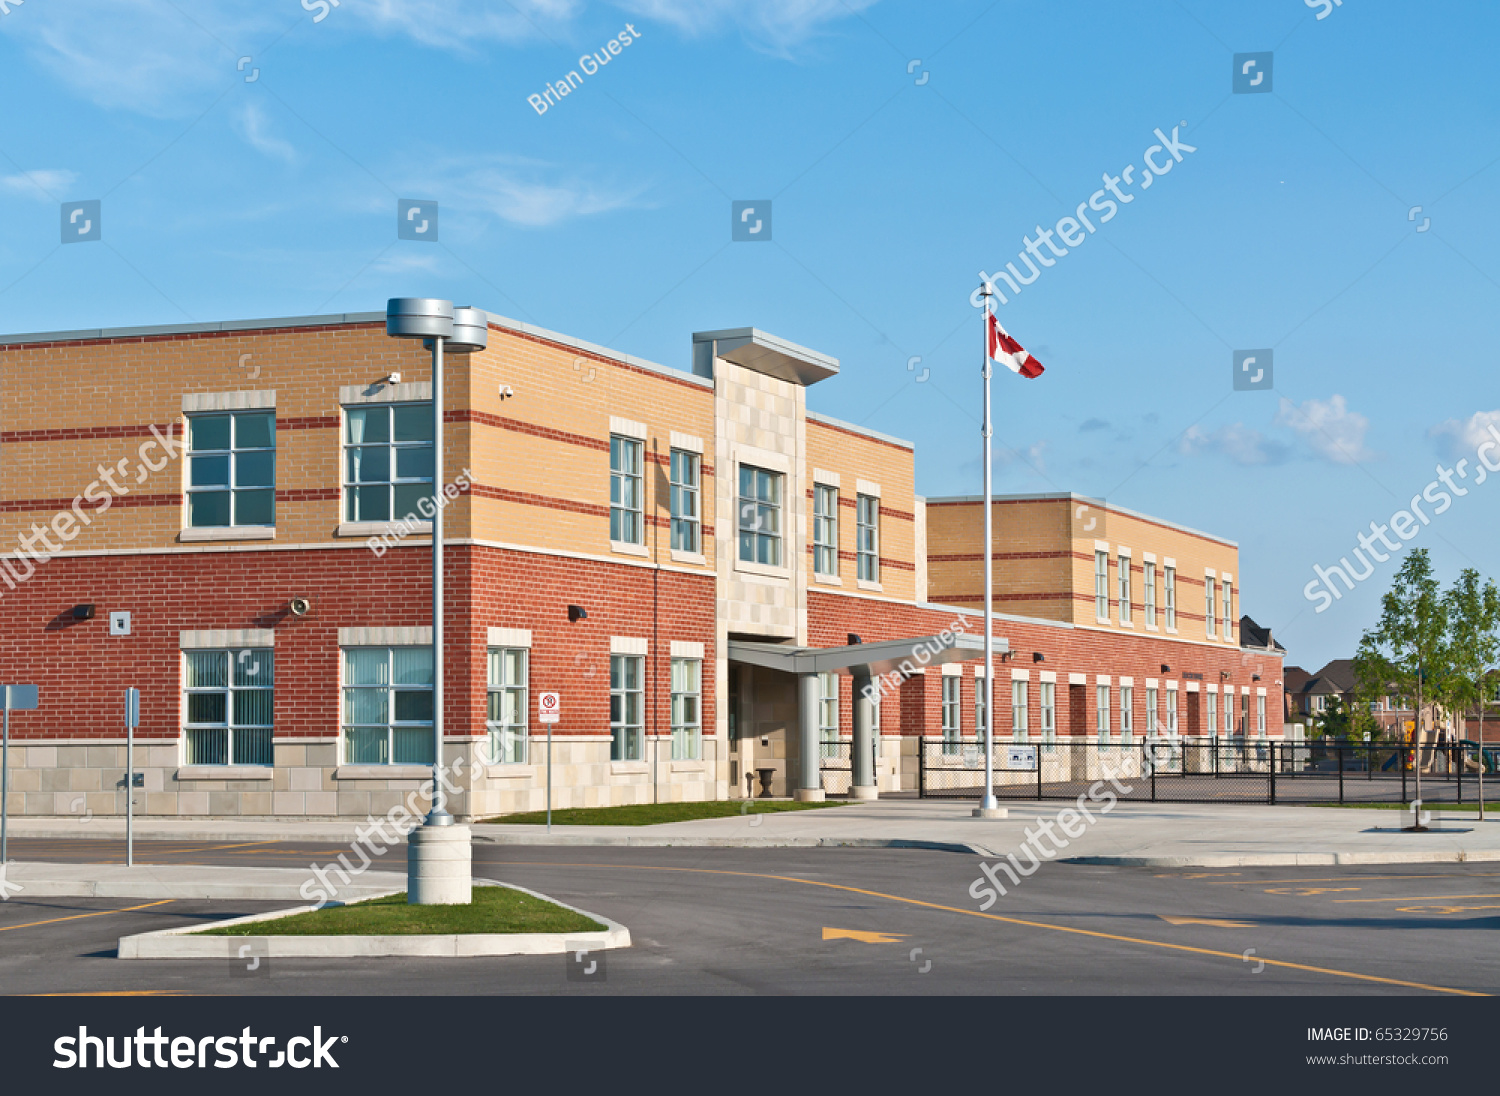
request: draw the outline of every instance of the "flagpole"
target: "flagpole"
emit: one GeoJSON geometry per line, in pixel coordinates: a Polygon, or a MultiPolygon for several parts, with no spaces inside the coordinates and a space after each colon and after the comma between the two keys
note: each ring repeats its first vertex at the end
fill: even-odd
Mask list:
{"type": "Polygon", "coordinates": [[[988,818],[1005,817],[994,794],[993,765],[994,706],[993,621],[992,478],[991,465],[992,426],[991,413],[991,384],[992,364],[989,345],[990,303],[992,292],[987,282],[982,284],[978,293],[982,301],[982,366],[984,415],[982,431],[983,441],[983,473],[984,517],[983,522],[984,584],[985,738],[985,793],[979,808],[973,812],[975,817],[988,818]]]}

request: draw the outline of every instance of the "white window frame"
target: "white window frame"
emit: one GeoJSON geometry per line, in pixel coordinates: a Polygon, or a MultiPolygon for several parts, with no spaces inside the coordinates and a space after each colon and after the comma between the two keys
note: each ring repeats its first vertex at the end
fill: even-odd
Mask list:
{"type": "Polygon", "coordinates": [[[341,449],[342,519],[346,523],[396,522],[410,520],[429,521],[433,515],[421,511],[421,498],[428,498],[430,510],[438,472],[432,426],[432,400],[391,403],[365,403],[344,408],[343,444],[341,449]],[[428,425],[426,439],[399,441],[395,439],[397,412],[414,408],[424,409],[428,425]],[[360,479],[353,475],[355,462],[363,460],[354,456],[353,450],[386,449],[386,476],[382,479],[360,479]],[[386,440],[354,442],[351,437],[354,418],[360,415],[365,421],[376,413],[386,416],[386,440]],[[398,463],[401,452],[416,452],[425,449],[432,461],[432,473],[425,476],[399,475],[398,463]],[[365,514],[361,508],[364,489],[385,486],[386,514],[365,514]],[[405,513],[398,513],[402,505],[396,501],[399,489],[406,489],[407,497],[414,499],[405,513]],[[411,488],[421,488],[421,494],[411,495],[411,488]]]}
{"type": "Polygon", "coordinates": [[[669,473],[671,524],[670,546],[672,550],[694,554],[702,554],[701,521],[701,454],[684,449],[672,448],[669,455],[669,473]]]}
{"type": "Polygon", "coordinates": [[[274,766],[274,647],[252,647],[239,649],[212,648],[183,650],[181,666],[183,689],[183,763],[190,765],[257,766],[274,766]],[[272,722],[263,724],[238,721],[236,696],[252,692],[270,693],[272,722]],[[189,661],[193,656],[211,656],[223,658],[224,685],[189,686],[189,661]],[[225,717],[222,722],[190,721],[193,696],[222,695],[225,717]],[[244,737],[253,739],[264,738],[264,742],[250,741],[249,750],[263,749],[264,760],[236,759],[236,732],[245,732],[244,737]],[[223,731],[222,745],[206,750],[198,741],[223,731]],[[204,759],[205,755],[221,755],[222,761],[204,759]],[[241,684],[244,678],[256,678],[255,684],[241,684]],[[248,663],[251,669],[244,673],[240,672],[248,663]],[[268,671],[261,681],[262,670],[268,671]]]}
{"type": "Polygon", "coordinates": [[[1206,635],[1211,638],[1216,638],[1216,615],[1217,611],[1216,596],[1216,579],[1212,576],[1205,576],[1204,582],[1205,596],[1205,625],[1206,635]]]}
{"type": "Polygon", "coordinates": [[[487,725],[490,764],[524,764],[528,761],[529,679],[530,650],[525,647],[487,647],[487,725]],[[519,681],[509,680],[512,655],[521,655],[519,681]],[[514,697],[510,710],[520,715],[518,723],[505,718],[507,696],[514,697]],[[493,718],[497,696],[501,718],[493,718]],[[500,668],[499,681],[496,674],[497,664],[500,668]]]}
{"type": "Polygon", "coordinates": [[[610,437],[610,538],[612,542],[635,545],[644,545],[644,442],[638,438],[612,433],[610,437]]]}
{"type": "Polygon", "coordinates": [[[1224,721],[1223,725],[1225,736],[1233,737],[1234,732],[1235,710],[1234,695],[1231,689],[1226,689],[1223,695],[1224,699],[1223,710],[1224,721]]]}
{"type": "Polygon", "coordinates": [[[1134,686],[1122,684],[1119,688],[1119,715],[1120,737],[1122,742],[1127,743],[1132,742],[1134,726],[1133,717],[1133,698],[1134,686]]]}
{"type": "Polygon", "coordinates": [[[188,445],[186,449],[189,464],[185,499],[187,528],[252,528],[275,529],[276,455],[276,414],[274,408],[205,412],[188,414],[188,445]],[[229,419],[229,447],[224,449],[194,448],[195,426],[200,422],[218,418],[229,419]],[[206,497],[212,494],[229,494],[229,521],[220,523],[194,522],[194,497],[206,497]],[[241,455],[270,454],[271,471],[269,484],[243,485],[239,484],[241,455]],[[252,416],[267,417],[270,421],[270,446],[240,446],[239,441],[239,420],[252,416]],[[271,499],[271,517],[267,522],[251,522],[239,520],[240,497],[253,492],[269,492],[271,499]],[[200,461],[216,460],[222,458],[226,463],[226,477],[223,483],[195,484],[200,461]]]}
{"type": "Polygon", "coordinates": [[[961,688],[962,678],[956,675],[944,675],[941,679],[941,694],[940,701],[941,729],[944,755],[958,753],[961,733],[961,688]]]}
{"type": "Polygon", "coordinates": [[[981,668],[975,678],[975,722],[976,736],[982,737],[986,734],[987,712],[985,683],[988,679],[981,668]]]}
{"type": "Polygon", "coordinates": [[[838,577],[840,568],[838,538],[839,487],[815,483],[813,487],[813,513],[814,573],[827,577],[838,577]]]}
{"type": "Polygon", "coordinates": [[[1265,737],[1267,733],[1266,708],[1266,696],[1263,694],[1257,694],[1256,699],[1256,711],[1257,731],[1258,737],[1265,737]]]}
{"type": "Polygon", "coordinates": [[[430,671],[428,683],[414,685],[395,682],[395,652],[399,650],[425,650],[431,653],[431,645],[415,644],[357,644],[340,647],[341,675],[341,718],[340,749],[346,765],[377,765],[392,766],[415,765],[432,766],[433,720],[402,720],[397,718],[397,699],[399,695],[426,692],[430,698],[435,694],[430,671]],[[352,731],[382,726],[374,723],[354,723],[348,718],[351,695],[355,692],[385,691],[384,752],[385,761],[351,758],[350,735],[352,731]],[[385,655],[386,681],[382,683],[354,684],[349,683],[350,653],[357,651],[383,651],[385,655]],[[403,736],[409,741],[424,742],[424,755],[414,760],[397,760],[398,731],[413,731],[419,734],[403,736]]]}
{"type": "Polygon", "coordinates": [[[1146,628],[1152,630],[1157,629],[1156,578],[1156,564],[1152,561],[1148,560],[1143,562],[1143,615],[1146,628]]]}
{"type": "Polygon", "coordinates": [[[839,710],[840,697],[839,675],[832,673],[818,673],[819,699],[818,711],[820,756],[826,759],[833,759],[839,757],[840,735],[839,710]]]}
{"type": "Polygon", "coordinates": [[[1026,741],[1029,733],[1028,716],[1028,682],[1020,679],[1012,679],[1012,739],[1018,743],[1026,741]]]}
{"type": "Polygon", "coordinates": [[[1118,592],[1119,596],[1118,611],[1119,622],[1123,625],[1130,625],[1132,621],[1131,566],[1131,557],[1121,552],[1118,556],[1118,592]]]}
{"type": "Polygon", "coordinates": [[[1165,691],[1166,734],[1173,739],[1177,737],[1179,730],[1179,690],[1168,687],[1165,691]]]}
{"type": "Polygon", "coordinates": [[[1218,716],[1218,692],[1213,692],[1205,692],[1206,723],[1209,734],[1215,738],[1219,737],[1218,716]]]}
{"type": "Polygon", "coordinates": [[[1095,554],[1095,585],[1096,619],[1101,623],[1109,621],[1109,557],[1107,551],[1096,549],[1095,554]]]}
{"type": "Polygon", "coordinates": [[[1172,566],[1164,566],[1163,573],[1163,583],[1164,627],[1170,631],[1176,631],[1177,626],[1176,611],[1176,568],[1172,566]]]}
{"type": "Polygon", "coordinates": [[[1040,728],[1045,753],[1054,752],[1056,732],[1056,686],[1054,682],[1042,681],[1039,685],[1039,706],[1040,728]]]}
{"type": "Polygon", "coordinates": [[[702,659],[680,657],[671,659],[671,727],[672,739],[671,760],[676,761],[697,761],[702,759],[702,659]],[[689,676],[680,682],[679,669],[689,676]]]}
{"type": "Polygon", "coordinates": [[[880,497],[861,493],[856,495],[856,556],[858,580],[878,584],[881,575],[879,515],[880,511],[880,497]]]}
{"type": "Polygon", "coordinates": [[[1111,730],[1111,686],[1102,683],[1096,685],[1096,731],[1099,743],[1104,745],[1109,741],[1111,730]]]}
{"type": "Polygon", "coordinates": [[[611,761],[645,761],[645,658],[641,654],[610,654],[610,705],[611,761]],[[635,666],[637,687],[629,687],[627,667],[635,666]],[[629,719],[632,697],[636,698],[637,720],[629,719]]]}
{"type": "Polygon", "coordinates": [[[743,462],[738,469],[737,494],[737,556],[741,562],[779,568],[784,566],[783,517],[785,502],[785,474],[743,462]],[[762,484],[769,484],[769,497],[762,497],[762,484]],[[750,494],[745,494],[747,473],[750,478],[750,494]],[[761,558],[763,554],[770,555],[769,559],[761,558]]]}
{"type": "Polygon", "coordinates": [[[1147,736],[1154,739],[1160,730],[1159,707],[1159,690],[1155,687],[1148,685],[1145,690],[1146,706],[1146,732],[1147,736]]]}
{"type": "Polygon", "coordinates": [[[1221,585],[1223,610],[1222,625],[1222,633],[1224,638],[1228,640],[1233,638],[1233,594],[1234,590],[1233,581],[1228,578],[1223,578],[1221,585]]]}

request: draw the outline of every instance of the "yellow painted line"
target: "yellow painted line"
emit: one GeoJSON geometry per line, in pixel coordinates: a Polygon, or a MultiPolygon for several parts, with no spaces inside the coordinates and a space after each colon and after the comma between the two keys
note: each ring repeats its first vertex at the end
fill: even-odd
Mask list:
{"type": "Polygon", "coordinates": [[[97,991],[20,994],[14,996],[27,997],[160,997],[168,996],[172,997],[185,995],[186,991],[170,990],[123,990],[121,991],[97,991]]]}
{"type": "Polygon", "coordinates": [[[890,933],[884,932],[833,928],[824,926],[822,930],[822,940],[847,939],[876,944],[897,942],[908,934],[890,933]]]}
{"type": "Polygon", "coordinates": [[[1174,926],[1193,925],[1200,925],[1225,928],[1251,928],[1256,927],[1256,923],[1240,921],[1159,915],[1160,919],[1174,926]]]}
{"type": "Polygon", "coordinates": [[[1444,901],[1456,899],[1466,900],[1475,899],[1500,899],[1500,894],[1454,894],[1434,896],[1408,896],[1388,898],[1345,899],[1332,901],[1338,903],[1365,902],[1393,902],[1444,901]]]}
{"type": "Polygon", "coordinates": [[[1279,888],[1267,888],[1264,893],[1282,896],[1290,896],[1309,897],[1329,893],[1356,892],[1364,888],[1358,887],[1283,887],[1279,888]]]}
{"type": "MultiPolygon", "coordinates": [[[[1430,875],[1360,875],[1354,874],[1338,877],[1299,879],[1263,880],[1233,880],[1210,883],[1209,885],[1235,885],[1241,883],[1252,885],[1275,884],[1304,884],[1326,882],[1345,882],[1373,880],[1422,879],[1445,878],[1473,878],[1496,877],[1499,873],[1445,873],[1430,875]]],[[[1160,875],[1156,878],[1194,878],[1194,876],[1170,876],[1160,875]]]]}
{"type": "MultiPolygon", "coordinates": [[[[845,885],[771,874],[711,869],[640,865],[519,862],[499,861],[508,866],[541,866],[571,868],[588,867],[618,870],[642,870],[723,875],[773,880],[836,890],[884,899],[905,904],[1026,927],[1232,960],[1243,965],[1243,954],[1066,926],[1056,925],[987,913],[845,885]]],[[[1272,966],[1356,980],[1470,997],[1487,997],[1487,993],[1308,965],[1256,956],[1258,961],[1272,966]]]]}
{"type": "Polygon", "coordinates": [[[35,922],[0,927],[0,932],[61,922],[103,915],[135,911],[165,904],[176,900],[169,899],[157,901],[134,907],[106,910],[35,922]]]}
{"type": "Polygon", "coordinates": [[[1485,910],[1500,909],[1500,905],[1487,904],[1485,905],[1461,906],[1446,905],[1399,907],[1396,912],[1434,915],[1451,915],[1460,913],[1485,910]]]}

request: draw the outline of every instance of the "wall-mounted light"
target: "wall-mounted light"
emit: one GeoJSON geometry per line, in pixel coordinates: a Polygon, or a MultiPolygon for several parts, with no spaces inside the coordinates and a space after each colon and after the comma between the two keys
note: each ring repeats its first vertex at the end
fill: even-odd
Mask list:
{"type": "Polygon", "coordinates": [[[1171,667],[1167,664],[1160,664],[1160,672],[1164,674],[1171,672],[1171,667]]]}
{"type": "Polygon", "coordinates": [[[1015,652],[1012,650],[1007,650],[1000,652],[1000,660],[1003,662],[1010,661],[1014,656],[1015,652]]]}
{"type": "Polygon", "coordinates": [[[588,617],[588,613],[584,607],[571,604],[567,606],[567,615],[570,623],[579,621],[588,617]]]}
{"type": "Polygon", "coordinates": [[[1231,676],[1229,671],[1225,670],[1221,670],[1219,675],[1221,681],[1227,681],[1231,676]]]}
{"type": "Polygon", "coordinates": [[[862,644],[862,637],[855,633],[847,633],[847,643],[850,645],[858,645],[862,644]]]}
{"type": "Polygon", "coordinates": [[[1254,673],[1256,674],[1252,674],[1252,681],[1260,681],[1262,678],[1259,673],[1254,673]]]}
{"type": "Polygon", "coordinates": [[[288,609],[294,616],[305,616],[311,611],[312,605],[310,599],[303,597],[294,597],[288,601],[288,609]]]}
{"type": "Polygon", "coordinates": [[[385,379],[385,383],[393,386],[401,383],[402,374],[399,372],[390,372],[385,379]]]}
{"type": "Polygon", "coordinates": [[[514,397],[515,393],[513,387],[509,385],[500,385],[498,391],[499,399],[503,401],[508,398],[514,397]]]}
{"type": "Polygon", "coordinates": [[[1032,657],[1032,661],[1035,663],[1040,663],[1045,661],[1044,653],[1039,652],[1033,652],[1032,657]]]}
{"type": "Polygon", "coordinates": [[[72,609],[72,617],[76,620],[86,620],[93,619],[95,615],[95,606],[92,604],[77,604],[72,609]]]}

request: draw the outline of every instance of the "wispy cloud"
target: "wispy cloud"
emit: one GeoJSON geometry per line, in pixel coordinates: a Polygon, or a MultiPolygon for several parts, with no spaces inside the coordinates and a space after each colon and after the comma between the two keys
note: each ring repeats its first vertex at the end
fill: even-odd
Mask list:
{"type": "Polygon", "coordinates": [[[269,120],[260,104],[251,102],[244,105],[236,114],[234,120],[235,129],[247,143],[264,155],[290,163],[296,161],[296,151],[290,143],[273,134],[269,120]]]}
{"type": "Polygon", "coordinates": [[[512,157],[494,156],[477,159],[447,161],[406,184],[406,191],[431,195],[443,205],[461,211],[481,211],[515,225],[530,228],[548,227],[562,222],[642,205],[641,197],[647,188],[646,184],[623,184],[580,177],[577,172],[546,163],[512,157]]]}
{"type": "Polygon", "coordinates": [[[1078,428],[1080,433],[1085,433],[1109,429],[1111,424],[1106,420],[1094,417],[1085,420],[1078,428]]]}
{"type": "Polygon", "coordinates": [[[1309,399],[1300,405],[1282,397],[1274,424],[1291,429],[1315,455],[1336,464],[1353,464],[1372,459],[1376,455],[1364,445],[1369,422],[1367,417],[1349,409],[1343,395],[1335,394],[1327,400],[1309,399]]]}
{"type": "Polygon", "coordinates": [[[477,42],[517,42],[568,34],[566,25],[583,9],[580,0],[508,0],[502,4],[476,0],[343,0],[342,7],[352,21],[380,34],[402,35],[435,48],[471,52],[477,42]]]}
{"type": "Polygon", "coordinates": [[[1291,456],[1291,447],[1241,423],[1235,423],[1210,431],[1205,431],[1197,426],[1190,427],[1178,441],[1178,451],[1186,456],[1217,455],[1243,466],[1263,466],[1283,463],[1291,456]]]}
{"type": "Polygon", "coordinates": [[[17,174],[0,177],[0,189],[42,202],[59,202],[67,200],[70,191],[79,176],[67,169],[34,169],[17,174]]]}
{"type": "Polygon", "coordinates": [[[1449,419],[1428,430],[1428,437],[1434,441],[1439,453],[1444,459],[1453,460],[1472,455],[1479,444],[1485,441],[1494,441],[1490,428],[1500,429],[1500,410],[1475,413],[1465,420],[1449,419]]]}
{"type": "Polygon", "coordinates": [[[833,22],[857,16],[859,12],[873,6],[876,0],[767,0],[751,3],[740,0],[615,0],[619,7],[642,17],[666,23],[689,35],[702,36],[720,32],[729,26],[737,27],[753,47],[779,56],[788,57],[833,22]]]}

